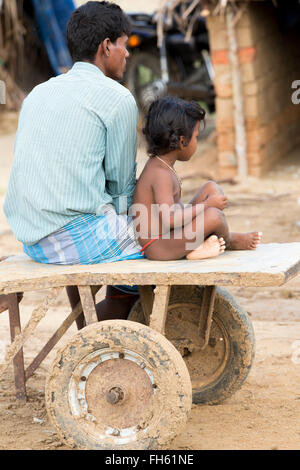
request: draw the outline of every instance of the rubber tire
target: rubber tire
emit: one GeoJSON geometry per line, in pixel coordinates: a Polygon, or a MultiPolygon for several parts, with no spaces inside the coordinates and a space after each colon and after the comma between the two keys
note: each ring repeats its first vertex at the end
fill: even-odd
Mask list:
{"type": "MultiPolygon", "coordinates": [[[[218,377],[207,386],[202,388],[193,388],[193,404],[205,404],[216,405],[221,403],[233,395],[242,385],[246,379],[252,366],[255,352],[255,340],[253,326],[247,314],[237,303],[232,295],[223,288],[217,287],[215,303],[213,315],[213,319],[217,317],[220,323],[226,332],[229,343],[229,349],[226,363],[223,370],[218,377]]],[[[169,305],[177,303],[201,303],[203,288],[200,286],[173,286],[171,290],[169,305]]],[[[142,310],[139,300],[133,307],[129,316],[129,320],[143,321],[142,310]]],[[[180,337],[180,323],[178,326],[178,334],[180,337]]],[[[166,334],[168,338],[168,330],[166,334]]]]}
{"type": "MultiPolygon", "coordinates": [[[[129,89],[135,98],[140,112],[143,116],[147,113],[148,109],[140,101],[135,88],[135,79],[136,67],[139,65],[145,65],[154,71],[159,78],[161,75],[160,59],[159,55],[158,50],[153,50],[151,49],[147,51],[136,51],[132,53],[128,61],[127,67],[125,75],[124,85],[129,89]]],[[[170,77],[173,80],[180,80],[180,74],[177,66],[175,62],[169,59],[168,58],[168,62],[170,77]]]]}
{"type": "Polygon", "coordinates": [[[60,437],[62,442],[73,448],[96,450],[131,450],[164,448],[184,429],[192,406],[192,390],[190,378],[185,364],[181,356],[176,349],[163,335],[148,327],[135,322],[124,320],[110,320],[89,325],[76,333],[68,343],[59,350],[50,368],[46,383],[46,406],[50,421],[60,437]],[[133,351],[141,356],[150,366],[156,386],[156,390],[151,399],[151,417],[146,428],[136,432],[136,440],[120,445],[113,436],[105,437],[101,440],[97,439],[86,430],[87,424],[80,425],[80,421],[73,416],[70,408],[68,395],[70,381],[73,373],[80,363],[86,361],[87,356],[102,349],[107,350],[112,351],[133,351]]]}

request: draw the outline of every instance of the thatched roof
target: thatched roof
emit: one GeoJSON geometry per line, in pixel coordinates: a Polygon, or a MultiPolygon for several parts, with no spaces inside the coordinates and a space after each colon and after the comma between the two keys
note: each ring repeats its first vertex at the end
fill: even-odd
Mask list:
{"type": "MultiPolygon", "coordinates": [[[[234,13],[237,19],[250,1],[264,1],[262,0],[164,0],[161,6],[155,15],[155,19],[157,23],[158,39],[158,45],[161,47],[164,30],[164,25],[175,23],[181,32],[186,35],[187,42],[191,37],[194,25],[199,14],[203,16],[214,15],[224,15],[227,8],[230,8],[234,13]]],[[[272,1],[276,3],[275,0],[272,1]]]]}

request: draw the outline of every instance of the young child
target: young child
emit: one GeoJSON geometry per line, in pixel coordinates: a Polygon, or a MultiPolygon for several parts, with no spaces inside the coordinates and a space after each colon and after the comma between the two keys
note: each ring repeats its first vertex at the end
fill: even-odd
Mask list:
{"type": "Polygon", "coordinates": [[[152,103],[149,110],[144,131],[148,147],[149,159],[142,172],[136,186],[133,202],[133,215],[135,222],[136,234],[143,251],[148,259],[157,260],[198,259],[214,257],[224,252],[225,247],[229,250],[244,250],[255,249],[261,240],[262,232],[230,233],[223,211],[227,204],[227,199],[220,187],[215,182],[206,182],[186,207],[181,201],[181,183],[174,167],[176,161],[188,161],[196,151],[197,141],[200,125],[204,120],[205,112],[197,102],[186,102],[180,99],[169,97],[164,97],[152,103]]]}

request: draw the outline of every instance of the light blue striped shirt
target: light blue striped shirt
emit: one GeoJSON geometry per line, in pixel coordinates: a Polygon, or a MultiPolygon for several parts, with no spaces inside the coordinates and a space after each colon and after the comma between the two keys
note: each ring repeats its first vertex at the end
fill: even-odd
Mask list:
{"type": "Polygon", "coordinates": [[[25,100],[21,110],[15,144],[15,154],[4,207],[6,217],[17,239],[26,244],[31,245],[61,228],[80,215],[100,213],[103,206],[107,204],[113,204],[118,214],[127,210],[131,203],[136,181],[137,119],[138,115],[136,103],[130,92],[119,83],[107,77],[93,64],[78,61],[69,72],[54,78],[34,88],[25,100]]]}

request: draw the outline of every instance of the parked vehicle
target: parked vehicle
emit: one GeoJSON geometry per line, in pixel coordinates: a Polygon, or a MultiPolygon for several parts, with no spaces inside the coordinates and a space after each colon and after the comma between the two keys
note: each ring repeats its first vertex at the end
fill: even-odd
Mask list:
{"type": "Polygon", "coordinates": [[[205,17],[199,16],[195,22],[191,38],[187,43],[185,36],[174,23],[170,26],[165,25],[165,32],[162,47],[158,49],[157,42],[157,26],[154,20],[155,14],[135,13],[128,13],[132,23],[132,33],[129,38],[128,47],[130,54],[128,61],[125,79],[125,84],[133,93],[141,112],[145,112],[152,101],[157,98],[166,94],[177,96],[186,99],[194,99],[204,102],[211,113],[215,110],[215,93],[213,83],[213,71],[210,59],[208,33],[206,26],[205,17]]]}

